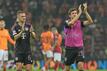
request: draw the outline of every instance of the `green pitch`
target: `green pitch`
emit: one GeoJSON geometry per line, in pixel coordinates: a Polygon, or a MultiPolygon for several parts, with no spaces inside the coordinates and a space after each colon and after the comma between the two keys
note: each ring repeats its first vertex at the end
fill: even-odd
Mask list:
{"type": "MultiPolygon", "coordinates": [[[[8,69],[7,71],[17,71],[15,69],[8,69]]],[[[107,71],[107,70],[96,70],[96,71],[107,71]]],[[[42,71],[38,69],[38,70],[32,70],[32,71],[42,71]]],[[[92,71],[92,70],[86,70],[86,71],[92,71]]],[[[63,71],[59,69],[59,71],[63,71]]],[[[75,71],[75,70],[71,70],[71,71],[75,71]]],[[[50,70],[50,71],[53,71],[53,70],[50,70]]],[[[0,71],[2,71],[1,69],[0,71]]],[[[23,71],[25,71],[24,69],[23,71]]],[[[77,71],[77,70],[76,70],[77,71]]]]}

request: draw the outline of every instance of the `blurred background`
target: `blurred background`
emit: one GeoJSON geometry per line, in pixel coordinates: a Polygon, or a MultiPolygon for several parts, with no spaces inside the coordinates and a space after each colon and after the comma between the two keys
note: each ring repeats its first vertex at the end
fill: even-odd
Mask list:
{"type": "MultiPolygon", "coordinates": [[[[65,19],[67,19],[68,14],[68,9],[74,7],[78,7],[79,0],[0,0],[0,15],[4,16],[6,23],[6,27],[10,32],[11,35],[11,28],[14,23],[16,20],[16,12],[21,9],[26,11],[27,13],[28,11],[28,18],[31,21],[36,33],[39,39],[41,33],[43,30],[43,25],[45,24],[49,24],[51,28],[53,26],[54,26],[58,28],[59,31],[62,35],[63,37],[63,31],[64,23],[65,19]]],[[[91,25],[84,28],[84,38],[85,44],[84,49],[85,53],[86,61],[89,60],[107,60],[107,0],[87,0],[88,6],[88,11],[89,13],[92,17],[94,21],[94,25],[91,25]]],[[[37,50],[40,50],[40,43],[39,41],[35,41],[35,43],[32,39],[31,41],[33,54],[35,59],[42,59],[42,55],[38,54],[41,52],[37,50]]],[[[11,45],[9,45],[9,58],[10,60],[14,58],[14,48],[11,47],[11,45]]],[[[64,48],[64,44],[62,42],[62,48],[64,48]]],[[[81,19],[84,19],[84,17],[82,14],[81,19]]]]}

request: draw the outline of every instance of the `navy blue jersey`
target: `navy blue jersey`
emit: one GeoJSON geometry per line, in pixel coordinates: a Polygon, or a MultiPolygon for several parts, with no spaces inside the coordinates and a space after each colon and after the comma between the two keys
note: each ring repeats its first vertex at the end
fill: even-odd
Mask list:
{"type": "MultiPolygon", "coordinates": [[[[31,52],[30,43],[30,31],[31,25],[29,24],[25,24],[24,29],[25,30],[21,35],[21,37],[16,40],[15,49],[16,53],[30,53],[31,52]]],[[[21,32],[22,27],[17,23],[16,24],[13,29],[12,32],[13,30],[13,34],[14,36],[21,32]]]]}

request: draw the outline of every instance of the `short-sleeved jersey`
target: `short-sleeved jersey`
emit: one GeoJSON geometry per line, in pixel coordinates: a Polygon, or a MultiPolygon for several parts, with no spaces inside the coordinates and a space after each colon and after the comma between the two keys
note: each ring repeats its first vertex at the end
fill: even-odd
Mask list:
{"type": "Polygon", "coordinates": [[[66,25],[64,28],[65,38],[65,46],[74,47],[83,47],[83,30],[82,25],[83,23],[79,20],[78,20],[74,23],[76,24],[72,26],[74,27],[69,27],[67,24],[69,22],[66,22],[66,25]]]}
{"type": "MultiPolygon", "coordinates": [[[[26,31],[22,32],[21,37],[19,37],[16,41],[15,47],[16,53],[30,53],[31,52],[30,43],[30,29],[31,25],[29,24],[25,24],[24,29],[26,31]]],[[[17,22],[13,29],[12,32],[13,30],[13,36],[14,36],[20,33],[22,28],[17,22]]]]}
{"type": "Polygon", "coordinates": [[[53,33],[49,31],[45,32],[42,32],[41,36],[42,48],[44,51],[50,50],[52,47],[53,35],[53,33]]]}
{"type": "Polygon", "coordinates": [[[13,45],[15,43],[11,38],[7,29],[3,29],[1,30],[0,31],[0,50],[7,50],[8,48],[8,44],[7,46],[9,40],[13,45]]]}

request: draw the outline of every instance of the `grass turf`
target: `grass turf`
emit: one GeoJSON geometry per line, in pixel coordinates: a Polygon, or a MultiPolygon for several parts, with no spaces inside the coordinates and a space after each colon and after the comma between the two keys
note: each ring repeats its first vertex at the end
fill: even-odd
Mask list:
{"type": "MultiPolygon", "coordinates": [[[[17,71],[14,69],[9,69],[6,71],[17,71]]],[[[102,70],[98,69],[100,70],[95,70],[98,71],[107,71],[107,70],[102,70]]],[[[42,71],[38,69],[39,70],[31,70],[34,71],[42,71]]],[[[94,71],[92,70],[84,70],[87,71],[94,71]]],[[[73,71],[78,71],[76,70],[70,70],[73,71]]],[[[63,70],[59,70],[57,71],[61,71],[63,70]]],[[[49,71],[54,71],[52,70],[51,70],[49,71]]],[[[2,71],[1,69],[0,71],[2,71]]],[[[25,71],[24,69],[23,71],[25,71]]]]}

